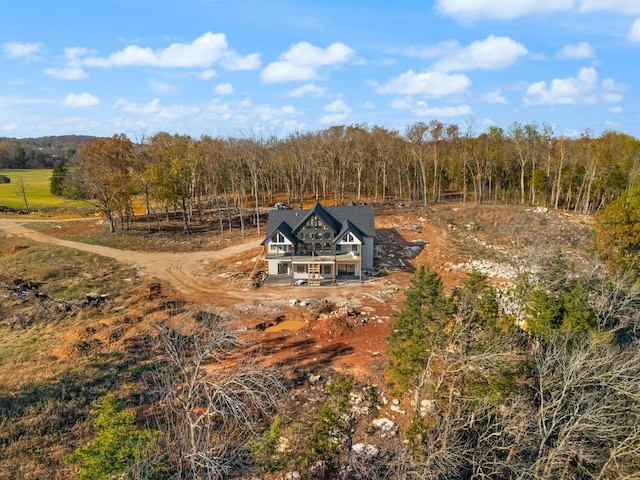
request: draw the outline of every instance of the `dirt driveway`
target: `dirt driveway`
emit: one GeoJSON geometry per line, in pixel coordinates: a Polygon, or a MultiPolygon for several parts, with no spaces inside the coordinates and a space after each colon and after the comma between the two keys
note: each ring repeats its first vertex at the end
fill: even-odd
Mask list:
{"type": "Polygon", "coordinates": [[[0,231],[7,235],[84,251],[111,258],[123,264],[137,267],[138,276],[160,281],[189,302],[224,310],[237,320],[238,329],[244,331],[247,339],[255,342],[275,359],[315,369],[324,364],[363,374],[370,374],[373,361],[382,363],[386,347],[385,338],[394,313],[402,307],[404,288],[409,281],[414,264],[424,263],[428,253],[439,257],[444,247],[440,235],[432,236],[409,230],[401,231],[403,226],[383,218],[377,222],[379,241],[386,244],[385,258],[388,264],[383,275],[364,282],[327,287],[315,287],[265,284],[256,289],[250,280],[250,275],[262,254],[261,238],[254,238],[219,250],[170,253],[124,250],[66,240],[28,228],[29,222],[22,219],[0,219],[0,231]],[[274,319],[304,321],[304,328],[291,330],[267,331],[256,329],[256,325],[272,323],[274,319]],[[313,306],[329,301],[340,314],[326,315],[318,319],[313,306]],[[404,254],[408,252],[416,257],[409,261],[404,254]]]}

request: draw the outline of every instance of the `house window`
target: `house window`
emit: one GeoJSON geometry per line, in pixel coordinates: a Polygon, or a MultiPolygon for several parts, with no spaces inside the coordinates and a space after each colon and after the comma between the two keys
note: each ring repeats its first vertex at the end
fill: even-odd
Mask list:
{"type": "Polygon", "coordinates": [[[332,265],[328,265],[324,264],[321,268],[322,268],[322,274],[325,275],[331,275],[332,273],[332,265]]]}
{"type": "Polygon", "coordinates": [[[299,264],[294,266],[294,272],[300,274],[308,273],[307,272],[307,266],[306,264],[302,264],[302,265],[299,264]]]}
{"type": "Polygon", "coordinates": [[[347,263],[345,264],[339,264],[338,267],[338,275],[355,275],[355,264],[351,263],[347,263]]]}
{"type": "Polygon", "coordinates": [[[352,243],[356,240],[355,239],[353,235],[354,234],[348,233],[344,235],[342,239],[343,242],[352,243]]]}
{"type": "Polygon", "coordinates": [[[289,264],[284,262],[280,262],[279,264],[278,262],[277,269],[278,275],[285,275],[289,274],[289,264]]]}
{"type": "Polygon", "coordinates": [[[271,242],[276,243],[285,243],[285,236],[280,232],[276,232],[271,238],[271,242]]]}

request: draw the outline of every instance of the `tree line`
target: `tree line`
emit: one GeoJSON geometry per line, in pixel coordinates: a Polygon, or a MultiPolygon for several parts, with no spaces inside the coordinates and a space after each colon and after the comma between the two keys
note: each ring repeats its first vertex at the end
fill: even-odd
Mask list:
{"type": "Polygon", "coordinates": [[[374,203],[392,199],[402,199],[423,204],[443,202],[452,199],[480,204],[486,202],[517,203],[556,208],[585,213],[594,213],[637,183],[640,166],[640,140],[611,130],[596,137],[586,133],[576,138],[554,135],[550,127],[515,122],[506,129],[492,127],[486,132],[475,136],[471,130],[434,120],[428,123],[417,122],[400,131],[363,125],[335,126],[317,132],[293,133],[283,138],[187,136],[162,132],[137,142],[132,141],[124,135],[95,139],[77,149],[81,175],[72,175],[73,161],[66,164],[67,187],[58,191],[72,195],[85,195],[95,199],[108,220],[111,230],[129,227],[133,213],[132,198],[143,197],[149,214],[152,209],[182,211],[185,232],[189,232],[190,220],[205,207],[233,206],[243,217],[251,218],[260,232],[258,208],[281,200],[300,206],[310,198],[326,203],[343,204],[349,201],[374,203]]]}
{"type": "Polygon", "coordinates": [[[52,168],[56,163],[73,161],[79,146],[92,140],[97,137],[74,135],[54,136],[21,139],[7,138],[0,137],[0,169],[21,169],[44,168],[52,168]]]}

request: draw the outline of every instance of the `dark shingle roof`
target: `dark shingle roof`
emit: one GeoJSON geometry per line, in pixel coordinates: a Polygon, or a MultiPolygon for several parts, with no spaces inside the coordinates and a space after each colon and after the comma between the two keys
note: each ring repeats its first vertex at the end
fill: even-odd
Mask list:
{"type": "Polygon", "coordinates": [[[345,220],[343,223],[342,228],[339,233],[335,236],[334,243],[338,242],[342,237],[344,235],[348,232],[353,233],[360,242],[364,243],[364,238],[365,236],[362,231],[349,220],[345,220]]]}
{"type": "Polygon", "coordinates": [[[348,222],[360,231],[354,233],[369,237],[375,237],[374,214],[373,207],[368,205],[360,206],[330,206],[324,207],[317,201],[310,210],[273,210],[269,212],[265,241],[268,239],[278,230],[282,231],[285,235],[289,235],[293,236],[293,232],[300,226],[314,213],[333,231],[334,236],[343,231],[344,227],[348,222]],[[283,228],[287,229],[285,234],[283,228]]]}

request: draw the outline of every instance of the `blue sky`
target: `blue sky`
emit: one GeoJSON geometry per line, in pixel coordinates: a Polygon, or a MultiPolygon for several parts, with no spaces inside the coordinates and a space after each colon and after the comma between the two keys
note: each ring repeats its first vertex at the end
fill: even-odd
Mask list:
{"type": "Polygon", "coordinates": [[[285,136],[293,132],[314,131],[334,125],[363,124],[404,131],[412,123],[434,119],[463,126],[478,135],[492,125],[507,128],[512,122],[549,124],[557,136],[614,130],[640,137],[640,0],[453,0],[419,1],[193,0],[59,1],[10,0],[4,2],[0,19],[0,136],[19,137],[71,134],[106,135],[125,133],[135,141],[161,131],[199,136],[285,136]]]}

